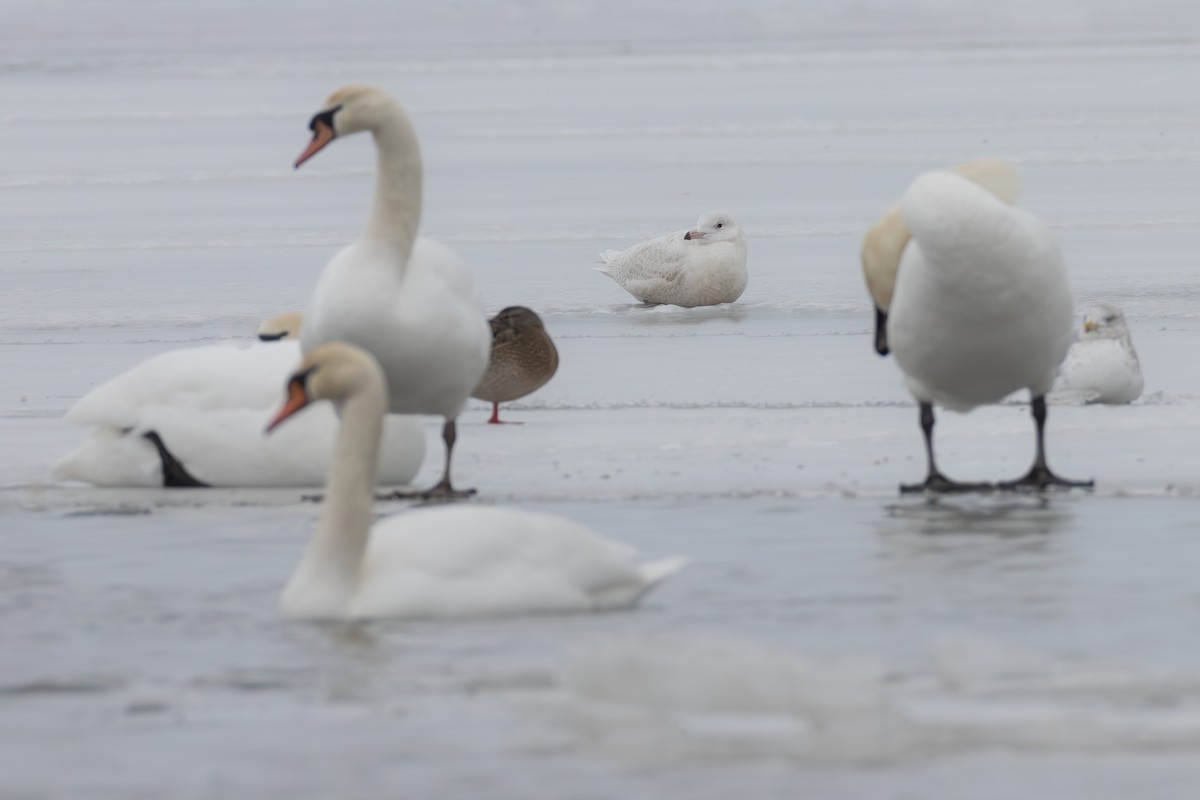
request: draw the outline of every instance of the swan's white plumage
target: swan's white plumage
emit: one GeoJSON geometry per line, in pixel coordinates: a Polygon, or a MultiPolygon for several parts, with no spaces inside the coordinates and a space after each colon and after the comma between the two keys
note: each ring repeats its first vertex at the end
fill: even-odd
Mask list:
{"type": "MultiPolygon", "coordinates": [[[[681,568],[683,560],[671,559],[645,564],[636,563],[634,548],[602,538],[581,525],[562,517],[508,508],[480,507],[419,508],[378,521],[372,528],[358,590],[340,616],[356,618],[389,617],[450,617],[600,611],[632,606],[649,588],[681,568]]],[[[305,608],[301,587],[290,587],[284,598],[284,610],[305,608]]]]}
{"type": "Polygon", "coordinates": [[[440,507],[411,510],[373,523],[371,512],[375,449],[388,404],[386,384],[379,364],[367,351],[342,343],[329,343],[306,354],[288,402],[277,417],[276,425],[310,412],[305,408],[319,400],[331,400],[341,420],[319,520],[302,558],[282,594],[282,609],[288,617],[307,619],[482,616],[527,613],[598,611],[632,606],[651,587],[683,566],[679,558],[638,565],[631,548],[599,537],[582,526],[560,517],[512,509],[481,507],[440,507]]]}
{"type": "MultiPolygon", "coordinates": [[[[104,486],[163,486],[161,461],[155,448],[142,434],[154,430],[193,477],[212,486],[320,486],[328,470],[338,420],[330,407],[318,409],[275,438],[262,435],[272,407],[278,404],[288,375],[300,356],[299,343],[285,341],[244,346],[222,345],[172,351],[153,356],[95,388],[76,403],[64,417],[71,423],[94,426],[79,448],[58,460],[52,474],[59,480],[76,480],[104,486]]],[[[407,484],[416,475],[425,452],[424,431],[419,421],[408,416],[388,419],[378,475],[384,485],[407,484]]]]}
{"type": "MultiPolygon", "coordinates": [[[[900,201],[896,202],[868,230],[865,236],[861,253],[861,262],[868,289],[877,308],[886,312],[890,306],[899,264],[911,236],[905,225],[900,201]]],[[[1016,205],[1019,189],[1019,177],[1012,163],[1000,158],[986,157],[955,165],[951,170],[984,188],[1007,205],[1016,205]]]]}
{"type": "Polygon", "coordinates": [[[607,275],[642,302],[693,307],[733,302],[740,297],[747,284],[747,249],[744,236],[732,218],[717,211],[700,216],[695,228],[676,232],[640,243],[624,250],[608,250],[599,254],[605,266],[597,270],[607,275]],[[698,232],[706,233],[703,239],[688,239],[684,236],[698,232]]]}
{"type": "Polygon", "coordinates": [[[1140,365],[1123,312],[1111,305],[1102,304],[1093,307],[1085,314],[1083,330],[1079,340],[1071,345],[1059,368],[1051,397],[1054,402],[1075,402],[1109,404],[1127,404],[1137,399],[1143,391],[1144,381],[1140,365]]]}
{"type": "Polygon", "coordinates": [[[901,200],[903,219],[913,238],[903,252],[887,322],[888,341],[912,392],[919,400],[961,410],[997,401],[1017,389],[1029,388],[1035,397],[1049,390],[1056,369],[1070,343],[1072,307],[1060,251],[1044,225],[1028,212],[1011,206],[967,178],[948,172],[931,172],[917,178],[901,200]]]}
{"type": "Polygon", "coordinates": [[[363,239],[343,250],[324,268],[304,317],[301,340],[305,353],[328,341],[349,341],[375,354],[389,379],[392,412],[435,414],[452,419],[459,415],[470,393],[484,373],[490,353],[491,333],[469,271],[451,250],[433,240],[418,237],[409,257],[401,263],[388,247],[363,239]]]}
{"type": "Polygon", "coordinates": [[[93,389],[68,410],[65,419],[71,423],[131,427],[139,423],[143,409],[157,405],[202,410],[251,408],[269,410],[279,399],[288,372],[299,358],[299,345],[292,341],[268,344],[222,345],[175,350],[152,356],[93,389]]]}
{"type": "Polygon", "coordinates": [[[303,312],[295,311],[276,313],[263,320],[256,332],[258,338],[265,341],[276,341],[284,339],[297,339],[303,323],[303,312]]]}
{"type": "Polygon", "coordinates": [[[372,133],[377,157],[375,198],[366,230],[358,240],[335,255],[322,272],[305,313],[300,341],[306,353],[327,342],[340,341],[354,344],[372,353],[388,378],[391,412],[437,414],[453,422],[486,369],[491,347],[491,332],[468,270],[448,248],[417,236],[422,208],[423,169],[417,135],[401,104],[378,87],[351,84],[333,93],[311,125],[315,139],[296,165],[302,163],[335,138],[359,132],[372,133]]]}

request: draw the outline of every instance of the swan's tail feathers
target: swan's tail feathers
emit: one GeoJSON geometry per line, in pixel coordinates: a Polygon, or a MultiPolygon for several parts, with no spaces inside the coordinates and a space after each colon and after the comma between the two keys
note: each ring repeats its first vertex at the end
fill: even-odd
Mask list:
{"type": "Polygon", "coordinates": [[[593,595],[594,610],[609,610],[629,608],[634,606],[649,592],[662,582],[683,568],[687,563],[687,559],[682,557],[674,557],[636,565],[640,577],[639,581],[630,580],[610,586],[593,595]]]}
{"type": "Polygon", "coordinates": [[[610,266],[621,256],[624,251],[614,249],[611,249],[600,252],[599,256],[601,260],[606,266],[610,266]]]}
{"type": "Polygon", "coordinates": [[[678,572],[688,564],[688,558],[676,556],[642,564],[639,568],[646,585],[645,590],[647,591],[678,572]]]}

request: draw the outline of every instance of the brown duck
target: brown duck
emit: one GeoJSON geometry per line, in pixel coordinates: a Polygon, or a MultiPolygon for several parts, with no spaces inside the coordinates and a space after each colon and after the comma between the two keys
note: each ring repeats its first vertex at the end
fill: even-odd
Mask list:
{"type": "Polygon", "coordinates": [[[528,308],[516,306],[503,309],[490,320],[493,339],[489,364],[485,374],[470,396],[493,403],[493,413],[488,423],[498,424],[502,422],[498,417],[499,404],[526,396],[544,385],[554,376],[558,366],[558,352],[539,316],[528,308]]]}

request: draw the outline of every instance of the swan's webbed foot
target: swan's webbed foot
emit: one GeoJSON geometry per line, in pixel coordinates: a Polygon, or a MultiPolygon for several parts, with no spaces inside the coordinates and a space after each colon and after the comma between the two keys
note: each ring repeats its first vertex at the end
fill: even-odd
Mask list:
{"type": "Polygon", "coordinates": [[[467,499],[477,494],[477,490],[473,488],[467,489],[455,489],[451,487],[441,488],[440,485],[421,493],[421,499],[425,502],[433,503],[438,502],[453,502],[459,500],[467,499]]]}
{"type": "Polygon", "coordinates": [[[414,500],[427,503],[450,502],[470,498],[477,493],[477,489],[455,489],[448,481],[444,481],[427,490],[398,490],[387,496],[387,499],[398,500],[414,500]]]}
{"type": "Polygon", "coordinates": [[[998,489],[1004,491],[1027,492],[1034,492],[1050,490],[1068,490],[1074,488],[1079,488],[1090,490],[1094,488],[1094,480],[1080,481],[1075,481],[1062,478],[1056,475],[1045,465],[1035,464],[1025,476],[1017,480],[1002,482],[997,485],[998,489]]]}
{"type": "Polygon", "coordinates": [[[979,492],[984,493],[994,491],[996,487],[992,483],[980,482],[962,482],[954,481],[936,471],[930,473],[924,482],[919,484],[901,484],[900,489],[900,494],[925,493],[932,493],[939,494],[979,492]]]}

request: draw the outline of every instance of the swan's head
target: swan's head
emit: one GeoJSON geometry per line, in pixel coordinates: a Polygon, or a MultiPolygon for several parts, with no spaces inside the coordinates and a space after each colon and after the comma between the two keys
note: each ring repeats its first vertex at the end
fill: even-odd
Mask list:
{"type": "Polygon", "coordinates": [[[330,342],[307,353],[287,382],[285,403],[269,422],[266,431],[269,433],[289,418],[315,402],[330,400],[338,409],[350,398],[363,393],[374,392],[382,396],[386,395],[386,379],[378,363],[372,355],[357,347],[343,342],[330,342]]]}
{"type": "Polygon", "coordinates": [[[743,236],[735,220],[727,214],[719,212],[709,212],[699,217],[694,228],[685,233],[684,239],[701,244],[732,240],[743,236]]]}
{"type": "Polygon", "coordinates": [[[543,329],[544,325],[540,317],[529,308],[517,306],[505,307],[490,320],[493,333],[502,330],[508,330],[519,331],[531,329],[543,329]]]}
{"type": "Polygon", "coordinates": [[[298,337],[302,323],[302,312],[292,311],[273,315],[263,320],[257,331],[257,337],[263,341],[277,341],[285,339],[294,339],[298,337]]]}
{"type": "Polygon", "coordinates": [[[1118,339],[1128,337],[1129,332],[1124,314],[1119,308],[1106,304],[1099,304],[1090,308],[1085,315],[1083,325],[1081,338],[1085,340],[1106,339],[1118,339]]]}
{"type": "Polygon", "coordinates": [[[376,87],[362,84],[353,84],[342,87],[329,96],[322,108],[312,118],[308,126],[314,137],[295,162],[297,168],[338,137],[375,128],[386,111],[393,111],[398,104],[388,93],[376,87]]]}

